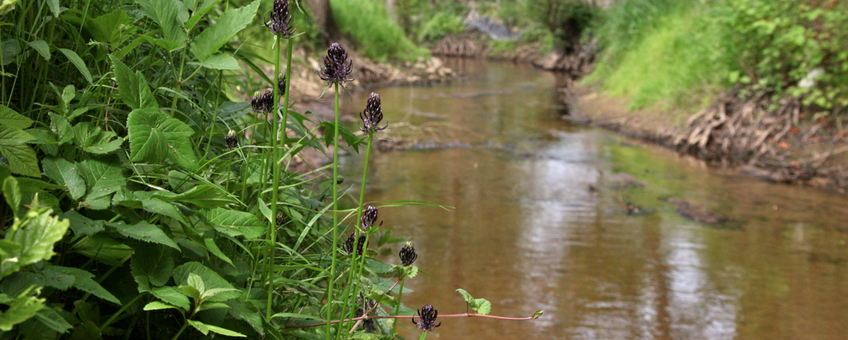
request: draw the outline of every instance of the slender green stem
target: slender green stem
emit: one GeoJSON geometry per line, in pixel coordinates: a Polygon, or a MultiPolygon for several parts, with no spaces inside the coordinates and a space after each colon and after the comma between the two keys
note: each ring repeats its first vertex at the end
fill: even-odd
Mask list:
{"type": "Polygon", "coordinates": [[[268,263],[268,273],[269,277],[268,284],[268,296],[266,314],[266,320],[271,320],[274,282],[273,266],[276,237],[276,225],[275,220],[278,206],[277,202],[279,186],[279,163],[277,160],[278,151],[277,120],[279,109],[279,79],[280,47],[281,39],[280,35],[276,35],[275,52],[275,61],[274,76],[275,82],[272,86],[273,88],[274,102],[271,138],[272,147],[270,160],[271,162],[272,179],[271,220],[269,224],[269,239],[267,259],[268,263]]]}
{"type": "MultiPolygon", "coordinates": [[[[396,317],[399,313],[399,310],[401,302],[402,294],[405,281],[405,275],[401,280],[399,291],[396,302],[394,308],[393,313],[396,317]]],[[[394,337],[395,331],[396,333],[397,320],[393,323],[391,333],[394,337]]]]}
{"type": "Polygon", "coordinates": [[[334,83],[334,102],[335,106],[334,111],[334,126],[333,174],[332,183],[333,205],[333,239],[331,267],[328,286],[327,297],[327,320],[326,339],[330,339],[331,328],[330,324],[332,315],[333,303],[333,289],[334,283],[332,279],[335,275],[337,258],[338,236],[338,154],[339,148],[338,144],[339,128],[339,83],[334,83]]]}
{"type": "Polygon", "coordinates": [[[121,315],[121,313],[129,307],[133,305],[138,299],[145,295],[146,294],[139,294],[129,302],[125,304],[116,312],[104,323],[100,326],[101,333],[107,326],[108,326],[117,319],[117,317],[121,315]]]}
{"type": "Polygon", "coordinates": [[[282,140],[285,144],[287,120],[289,105],[291,77],[292,49],[293,51],[293,39],[288,37],[288,43],[286,55],[286,70],[285,77],[286,81],[284,93],[284,102],[283,117],[281,122],[282,126],[282,140]]]}
{"type": "Polygon", "coordinates": [[[175,340],[179,338],[179,337],[182,333],[187,327],[189,324],[187,319],[186,321],[180,329],[175,335],[172,339],[173,340],[175,340]]]}
{"type": "MultiPolygon", "coordinates": [[[[356,292],[356,288],[351,288],[355,285],[358,287],[359,276],[354,276],[354,271],[361,276],[361,265],[358,271],[356,269],[355,260],[358,249],[358,241],[360,230],[359,224],[361,219],[364,202],[364,197],[368,166],[370,157],[370,153],[373,139],[373,134],[369,134],[364,162],[359,201],[357,211],[354,230],[354,241],[351,258],[350,271],[348,280],[348,284],[342,296],[348,299],[350,289],[353,289],[354,293],[353,296],[357,296],[356,292]]],[[[342,308],[342,316],[345,315],[348,303],[345,303],[342,308]]],[[[367,235],[364,246],[367,247],[367,235]]],[[[364,249],[362,258],[364,259],[365,254],[364,249]]],[[[346,328],[346,324],[340,328],[346,328]]]]}

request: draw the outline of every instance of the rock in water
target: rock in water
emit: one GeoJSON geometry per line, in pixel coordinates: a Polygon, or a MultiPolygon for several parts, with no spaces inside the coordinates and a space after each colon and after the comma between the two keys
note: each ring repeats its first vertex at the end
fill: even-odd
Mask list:
{"type": "Polygon", "coordinates": [[[676,212],[683,217],[700,223],[709,224],[721,224],[730,221],[728,217],[719,213],[710,210],[697,203],[683,199],[676,198],[672,198],[665,201],[678,207],[677,208],[676,212]]]}

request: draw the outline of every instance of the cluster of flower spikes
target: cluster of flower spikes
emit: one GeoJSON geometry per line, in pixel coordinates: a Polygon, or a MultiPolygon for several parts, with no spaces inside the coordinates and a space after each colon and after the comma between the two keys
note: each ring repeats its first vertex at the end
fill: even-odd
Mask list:
{"type": "Polygon", "coordinates": [[[228,149],[232,149],[238,147],[238,139],[234,130],[229,130],[229,131],[225,137],[225,141],[228,149]]]}
{"type": "Polygon", "coordinates": [[[359,129],[364,132],[371,134],[386,129],[388,125],[381,127],[378,126],[382,120],[383,116],[380,97],[377,93],[371,93],[367,101],[366,109],[362,112],[360,112],[360,117],[364,126],[359,129]]]}
{"type": "Polygon", "coordinates": [[[417,327],[425,332],[433,330],[441,325],[441,321],[438,325],[435,322],[439,312],[430,305],[425,305],[418,311],[418,315],[420,318],[420,320],[416,322],[413,315],[412,322],[417,325],[417,327]]]}
{"type": "MultiPolygon", "coordinates": [[[[254,95],[251,101],[251,106],[253,110],[258,113],[269,113],[273,111],[274,105],[274,95],[272,89],[268,89],[261,95],[254,95]]],[[[284,96],[285,92],[286,84],[286,79],[284,75],[281,75],[277,84],[278,88],[278,96],[280,97],[284,96]]]]}
{"type": "Polygon", "coordinates": [[[270,14],[270,20],[266,21],[265,26],[275,35],[281,35],[285,37],[291,37],[293,34],[296,26],[292,24],[292,17],[290,11],[288,0],[274,0],[273,4],[273,8],[270,14]]]}
{"type": "Polygon", "coordinates": [[[348,55],[342,46],[337,43],[333,43],[328,50],[326,55],[323,57],[324,67],[318,72],[320,79],[327,81],[329,85],[334,83],[338,83],[344,87],[345,83],[354,79],[349,79],[346,77],[352,73],[352,60],[348,60],[348,55]]]}
{"type": "MultiPolygon", "coordinates": [[[[381,220],[379,224],[375,224],[378,218],[378,209],[372,206],[368,206],[360,219],[360,225],[362,230],[365,231],[372,227],[382,225],[383,221],[381,220]]],[[[353,252],[354,240],[356,232],[353,232],[345,242],[344,249],[346,253],[350,254],[353,252]]],[[[366,238],[364,234],[359,236],[357,247],[357,255],[363,255],[363,250],[367,245],[365,244],[366,238]]]]}

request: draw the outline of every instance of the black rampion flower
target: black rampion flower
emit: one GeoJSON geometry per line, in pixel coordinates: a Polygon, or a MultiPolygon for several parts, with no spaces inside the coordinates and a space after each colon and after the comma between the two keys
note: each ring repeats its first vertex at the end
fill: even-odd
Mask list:
{"type": "Polygon", "coordinates": [[[277,213],[275,220],[276,226],[279,227],[283,226],[285,223],[285,215],[282,213],[277,213]]]}
{"type": "Polygon", "coordinates": [[[414,247],[412,246],[412,242],[406,242],[405,246],[400,249],[399,255],[401,262],[404,266],[408,266],[413,264],[416,260],[418,256],[416,252],[414,247]]]}
{"type": "Polygon", "coordinates": [[[360,117],[363,123],[363,127],[360,127],[360,130],[369,134],[386,129],[388,124],[382,127],[378,126],[383,117],[380,96],[376,93],[372,93],[368,98],[365,111],[360,112],[360,117]]]}
{"type": "Polygon", "coordinates": [[[433,330],[441,325],[441,321],[439,324],[435,324],[436,319],[438,315],[438,311],[430,305],[425,305],[418,312],[419,318],[420,316],[420,321],[416,322],[413,315],[412,322],[418,326],[418,328],[424,331],[429,331],[433,330]]]}
{"type": "Polygon", "coordinates": [[[328,50],[323,59],[324,63],[324,67],[318,73],[321,79],[326,81],[330,84],[334,83],[338,83],[344,86],[345,82],[354,79],[349,79],[346,77],[352,73],[352,60],[348,60],[348,55],[342,46],[337,43],[333,43],[328,50]]]}
{"type": "Polygon", "coordinates": [[[292,24],[292,17],[290,13],[288,1],[286,0],[274,0],[273,9],[270,14],[270,19],[265,24],[275,35],[279,34],[285,37],[289,37],[293,35],[296,26],[292,24]]]}
{"type": "Polygon", "coordinates": [[[251,105],[252,109],[256,112],[264,112],[268,113],[273,111],[274,103],[274,96],[272,91],[267,90],[261,95],[257,96],[255,95],[251,101],[251,105]]]}
{"type": "MultiPolygon", "coordinates": [[[[353,252],[355,233],[351,233],[349,237],[345,242],[344,247],[344,251],[348,254],[354,253],[353,252]]],[[[363,254],[363,250],[366,246],[365,242],[366,242],[366,235],[360,235],[358,239],[356,254],[360,256],[363,254]]]]}
{"type": "Polygon", "coordinates": [[[278,85],[279,97],[281,98],[285,95],[286,87],[286,78],[284,74],[281,74],[278,81],[278,85]]]}
{"type": "Polygon", "coordinates": [[[232,149],[238,147],[238,139],[234,130],[229,130],[228,134],[225,136],[225,140],[228,149],[232,149]]]}
{"type": "MultiPolygon", "coordinates": [[[[361,223],[361,227],[364,231],[370,228],[370,227],[374,227],[378,217],[378,210],[373,206],[368,206],[361,217],[360,221],[361,223]]],[[[378,226],[382,225],[383,221],[381,220],[378,226]]]]}

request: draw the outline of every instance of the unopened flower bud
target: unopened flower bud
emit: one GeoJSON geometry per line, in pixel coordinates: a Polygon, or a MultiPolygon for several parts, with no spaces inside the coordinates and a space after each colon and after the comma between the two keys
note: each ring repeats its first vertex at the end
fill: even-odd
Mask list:
{"type": "Polygon", "coordinates": [[[416,252],[414,247],[412,246],[412,242],[406,242],[405,246],[400,249],[399,255],[401,262],[404,266],[408,266],[413,264],[416,260],[418,256],[416,252]]]}
{"type": "Polygon", "coordinates": [[[228,134],[225,136],[225,140],[228,149],[232,149],[238,147],[238,139],[234,130],[229,130],[228,134]]]}

